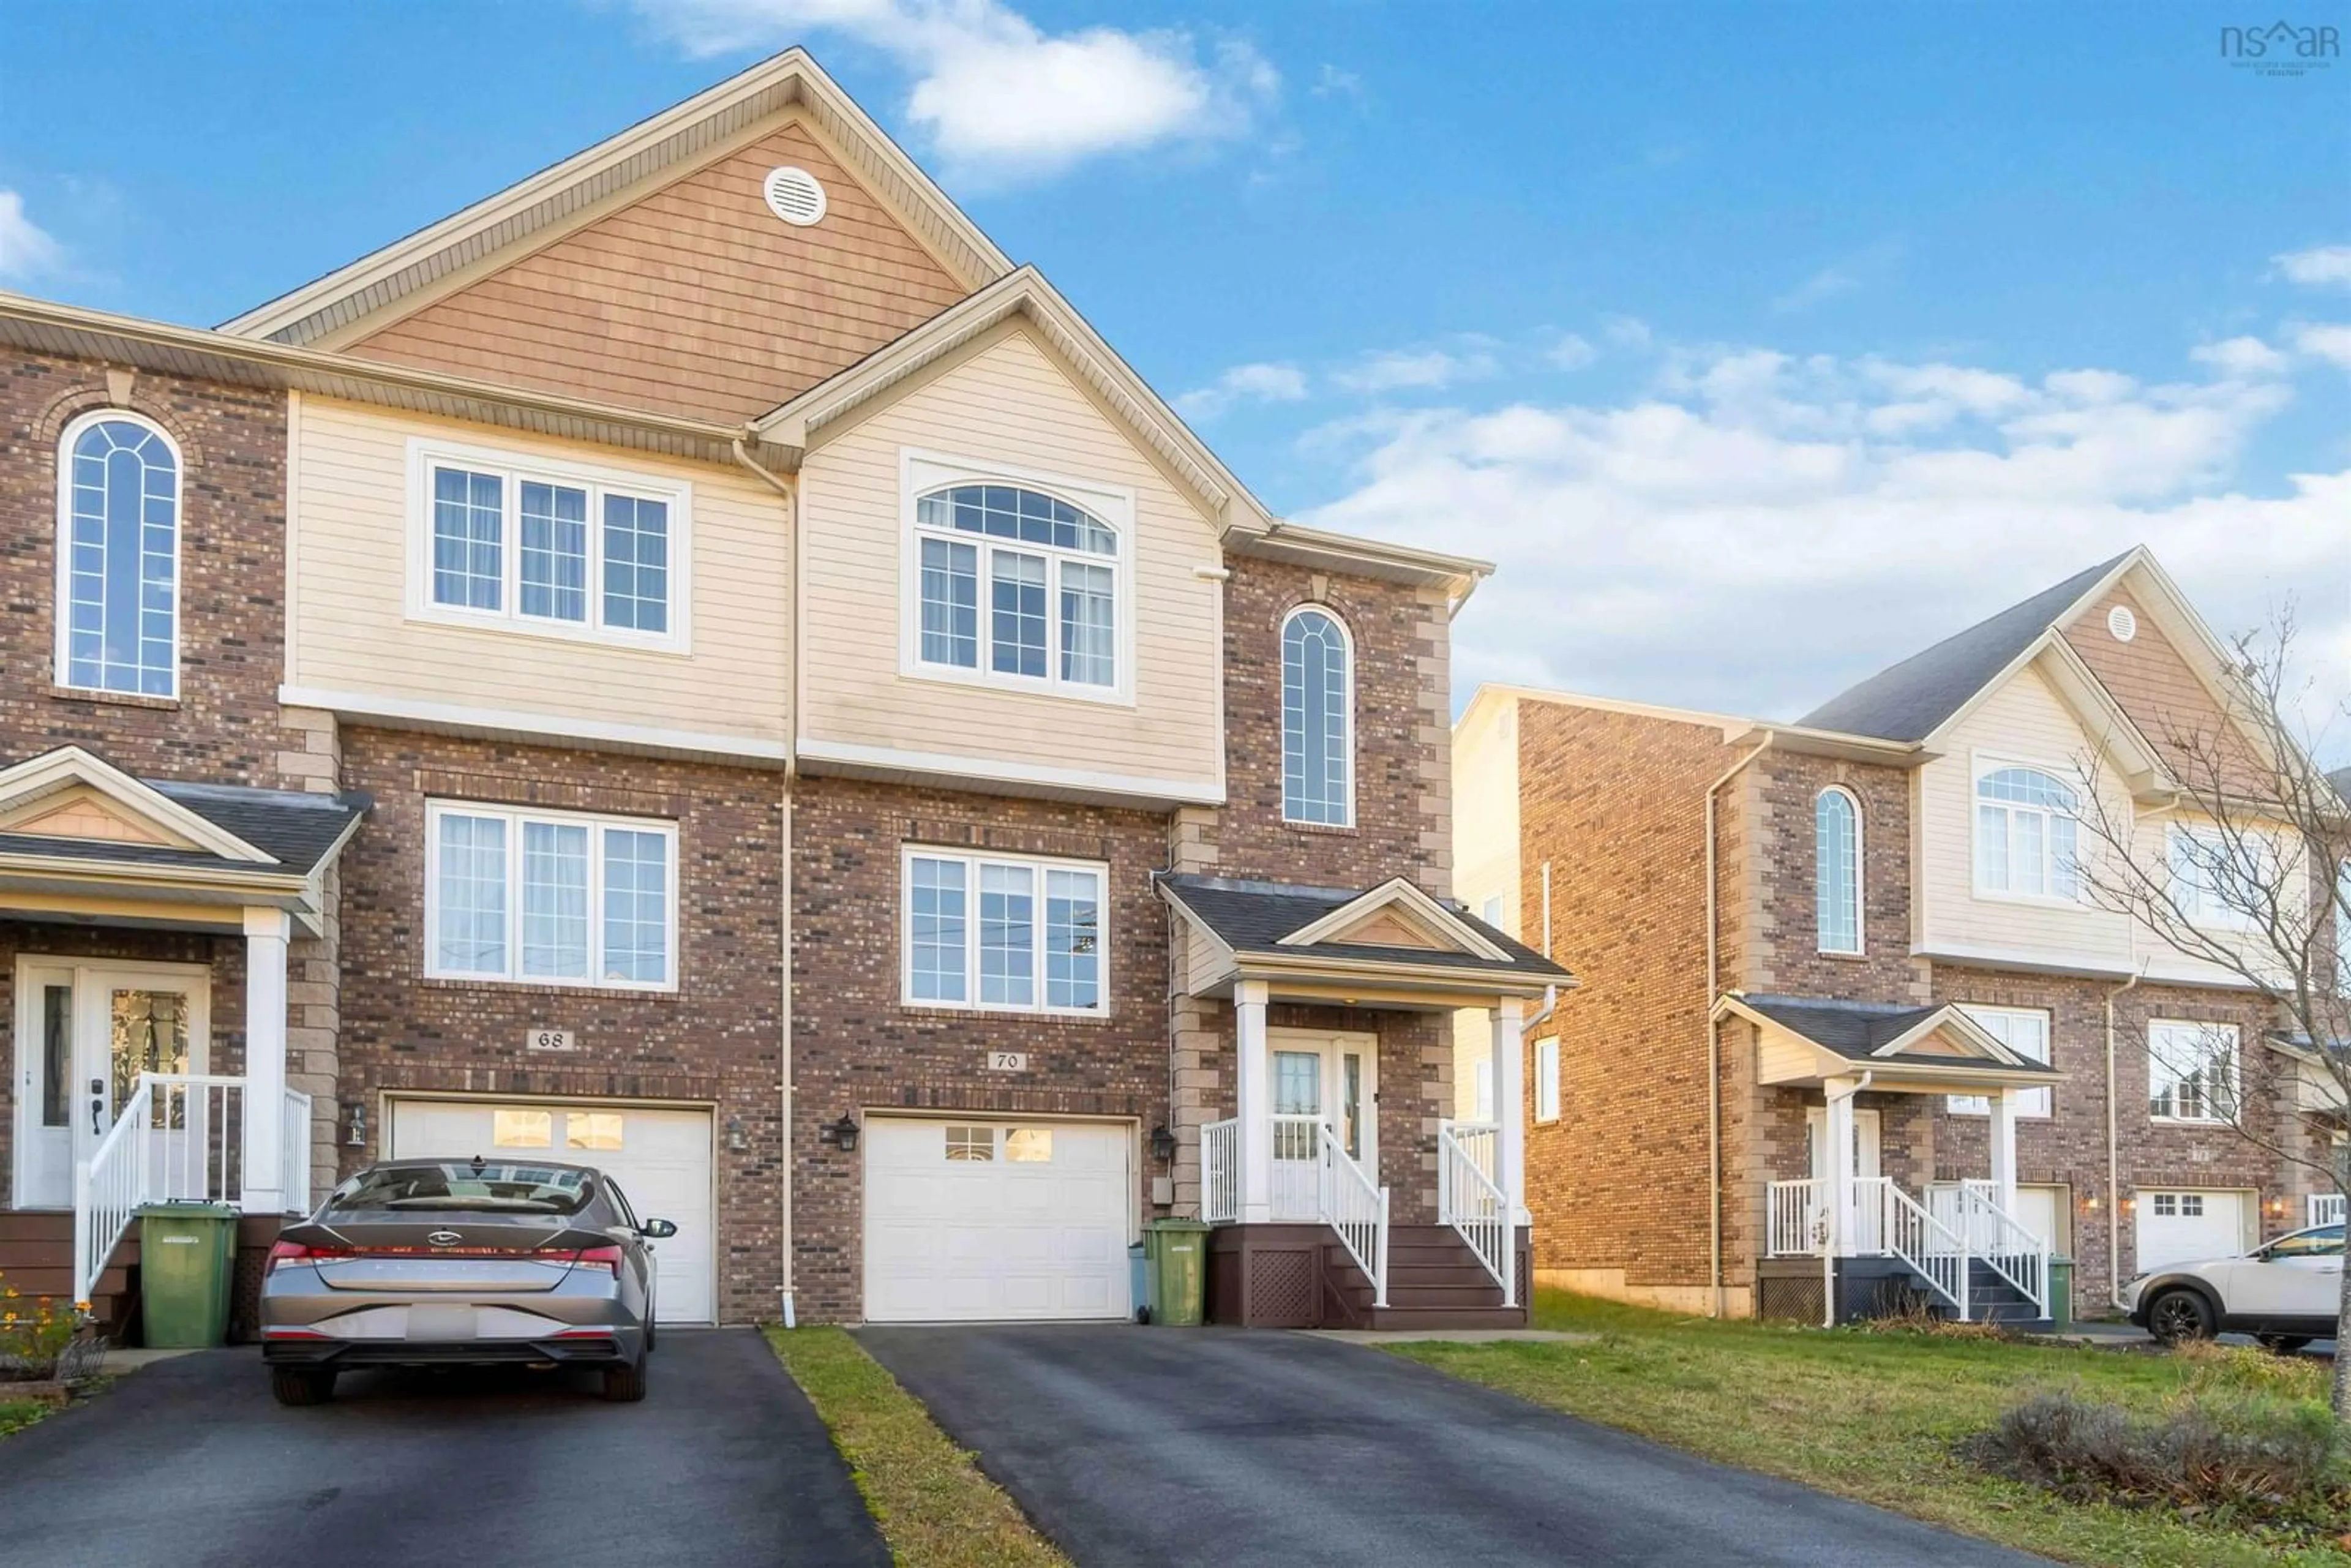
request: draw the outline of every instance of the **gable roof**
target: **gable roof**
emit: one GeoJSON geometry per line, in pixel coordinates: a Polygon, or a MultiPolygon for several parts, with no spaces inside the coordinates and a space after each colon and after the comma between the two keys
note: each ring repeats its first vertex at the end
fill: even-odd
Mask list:
{"type": "Polygon", "coordinates": [[[302,344],[338,332],[488,256],[555,231],[610,197],[695,165],[737,134],[789,107],[800,106],[844,152],[856,174],[906,217],[917,236],[968,287],[979,287],[1012,270],[1012,263],[802,49],[796,46],[497,193],[223,324],[226,333],[302,344]]]}
{"type": "Polygon", "coordinates": [[[141,841],[0,830],[0,858],[240,873],[299,881],[311,875],[346,843],[369,807],[366,798],[174,780],[136,779],[79,747],[67,747],[0,768],[0,810],[83,789],[90,790],[126,821],[150,828],[153,835],[141,841]]]}
{"type": "Polygon", "coordinates": [[[1201,876],[1188,873],[1163,873],[1155,880],[1163,895],[1239,958],[1331,961],[1354,967],[1383,964],[1459,972],[1464,977],[1485,976],[1535,985],[1574,983],[1571,972],[1468,914],[1421,894],[1426,908],[1435,908],[1463,939],[1461,946],[1447,948],[1369,946],[1330,939],[1330,936],[1392,902],[1395,880],[1365,890],[1201,876]]]}
{"type": "Polygon", "coordinates": [[[2351,766],[2330,772],[2325,775],[2326,779],[2347,805],[2351,805],[2351,766]]]}
{"type": "Polygon", "coordinates": [[[1792,996],[1729,994],[1717,1003],[1717,1016],[1730,1012],[1786,1031],[1856,1071],[1886,1070],[1896,1075],[1922,1073],[1931,1076],[1951,1070],[1993,1082],[2030,1084],[2061,1079],[2054,1068],[2015,1053],[1977,1024],[1956,1003],[1920,1007],[1792,996]],[[1962,1050],[1957,1053],[1916,1049],[1929,1037],[1939,1033],[1962,1050]]]}
{"type": "Polygon", "coordinates": [[[1799,727],[1915,743],[1923,742],[2068,616],[2068,612],[2141,554],[2135,549],[2078,573],[1860,682],[1798,719],[1799,727]]]}

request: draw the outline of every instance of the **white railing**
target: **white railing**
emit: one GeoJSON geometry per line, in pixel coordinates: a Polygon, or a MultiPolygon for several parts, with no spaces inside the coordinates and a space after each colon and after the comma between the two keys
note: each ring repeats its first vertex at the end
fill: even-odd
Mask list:
{"type": "Polygon", "coordinates": [[[1928,1281],[1929,1286],[1954,1307],[1962,1320],[1969,1318],[1969,1258],[1961,1239],[1887,1177],[1876,1177],[1855,1183],[1856,1188],[1875,1188],[1875,1206],[1882,1217],[1878,1232],[1884,1251],[1891,1252],[1928,1281]]]}
{"type": "Polygon", "coordinates": [[[1964,1183],[1960,1188],[1968,1254],[1982,1258],[1996,1273],[2032,1302],[2035,1319],[2048,1316],[2048,1250],[2045,1239],[2032,1234],[1998,1205],[1992,1184],[1964,1183]]]}
{"type": "Polygon", "coordinates": [[[87,1160],[77,1163],[76,1179],[74,1285],[76,1303],[91,1301],[95,1285],[141,1207],[150,1200],[150,1157],[152,1146],[148,1125],[152,1102],[152,1082],[144,1078],[87,1160]]]}
{"type": "Polygon", "coordinates": [[[2049,1245],[1998,1205],[1996,1183],[1977,1179],[1929,1189],[1923,1206],[1887,1177],[1855,1178],[1842,1224],[1832,1228],[1829,1183],[1823,1180],[1779,1181],[1767,1184],[1766,1242],[1771,1257],[1796,1257],[1894,1255],[1907,1264],[1966,1319],[1971,1313],[1969,1282],[1972,1264],[1979,1260],[2031,1302],[2036,1317],[2048,1316],[2049,1245]]]}
{"type": "Polygon", "coordinates": [[[1503,1306],[1515,1307],[1516,1277],[1512,1231],[1507,1199],[1490,1174],[1496,1128],[1491,1124],[1459,1124],[1440,1120],[1438,1136],[1439,1220],[1453,1228],[1503,1291],[1503,1306]]]}
{"type": "Polygon", "coordinates": [[[142,1082],[153,1091],[149,1134],[152,1146],[150,1156],[150,1201],[241,1204],[244,1186],[243,1160],[245,1080],[231,1075],[142,1074],[142,1082]]]}
{"type": "Polygon", "coordinates": [[[1240,1217],[1241,1179],[1239,1123],[1237,1117],[1206,1124],[1202,1130],[1202,1219],[1212,1224],[1238,1222],[1240,1217]]]}
{"type": "Polygon", "coordinates": [[[1275,1222],[1314,1223],[1325,1220],[1322,1168],[1324,1122],[1315,1114],[1277,1114],[1270,1118],[1271,1165],[1269,1218],[1275,1222]]]}
{"type": "Polygon", "coordinates": [[[2312,1226],[2345,1223],[2346,1204],[2345,1194],[2311,1194],[2307,1200],[2307,1225],[2312,1226]]]}
{"type": "Polygon", "coordinates": [[[310,1196],[312,1148],[312,1103],[310,1095],[289,1088],[284,1092],[283,1119],[281,1124],[280,1187],[287,1213],[308,1215],[311,1207],[310,1196]]]}
{"type": "Polygon", "coordinates": [[[1810,1179],[1769,1182],[1767,1188],[1767,1240],[1771,1257],[1821,1256],[1830,1242],[1828,1182],[1810,1179]]]}
{"type": "Polygon", "coordinates": [[[1355,1262],[1374,1286],[1375,1308],[1387,1306],[1387,1249],[1389,1203],[1387,1188],[1378,1186],[1346,1150],[1328,1122],[1318,1122],[1315,1129],[1320,1144],[1320,1218],[1332,1227],[1355,1262]]]}

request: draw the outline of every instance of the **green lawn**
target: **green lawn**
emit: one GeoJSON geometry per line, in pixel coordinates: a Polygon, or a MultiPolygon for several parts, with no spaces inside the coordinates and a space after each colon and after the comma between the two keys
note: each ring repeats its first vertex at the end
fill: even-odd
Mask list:
{"type": "Polygon", "coordinates": [[[1599,1333],[1593,1343],[1404,1343],[1394,1352],[1469,1380],[1746,1469],[1783,1477],[2070,1563],[2207,1568],[2351,1563],[2351,1551],[2268,1540],[2151,1512],[2066,1504],[2033,1489],[1984,1476],[1954,1458],[1953,1446],[2033,1392],[2060,1388],[2152,1411],[2187,1386],[2195,1370],[2178,1357],[2122,1350],[1708,1322],[1548,1291],[1537,1292],[1533,1326],[1599,1333]]]}
{"type": "Polygon", "coordinates": [[[768,1329],[768,1343],[807,1395],[830,1430],[895,1559],[904,1568],[1069,1568],[1068,1560],[1030,1524],[1012,1500],[980,1471],[972,1455],[956,1447],[932,1421],[925,1409],[840,1328],[768,1329]]]}
{"type": "Polygon", "coordinates": [[[14,1402],[0,1402],[0,1437],[5,1437],[28,1427],[50,1413],[49,1406],[38,1402],[17,1401],[14,1402]]]}

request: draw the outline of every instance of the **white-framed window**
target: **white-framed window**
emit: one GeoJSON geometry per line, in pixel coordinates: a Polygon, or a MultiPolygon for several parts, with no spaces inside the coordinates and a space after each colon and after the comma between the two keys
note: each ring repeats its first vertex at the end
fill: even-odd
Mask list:
{"type": "Polygon", "coordinates": [[[426,973],[429,977],[652,990],[676,988],[678,832],[674,823],[659,820],[601,816],[446,800],[427,801],[426,973]]]}
{"type": "Polygon", "coordinates": [[[987,854],[910,845],[903,852],[902,997],[907,1005],[1087,1016],[1107,1014],[1109,958],[1105,915],[1108,868],[1098,862],[987,854]]]}
{"type": "Polygon", "coordinates": [[[2210,929],[2247,929],[2253,922],[2253,912],[2265,906],[2275,865],[2249,866],[2244,862],[2263,852],[2250,839],[2232,848],[2218,828],[2173,823],[2167,830],[2166,841],[2169,897],[2179,912],[2196,926],[2210,929]],[[2255,885],[2248,885],[2249,872],[2261,879],[2255,885]]]}
{"type": "Polygon", "coordinates": [[[1504,900],[1500,895],[1486,897],[1481,905],[1480,917],[1485,924],[1497,929],[1501,929],[1504,914],[1504,900]]]}
{"type": "Polygon", "coordinates": [[[2158,1019],[2147,1024],[2150,1117],[2158,1121],[2232,1122],[2238,1103],[2240,1035],[2234,1025],[2158,1019]]]}
{"type": "Polygon", "coordinates": [[[82,415],[68,424],[59,440],[56,678],[64,686],[165,698],[178,696],[182,458],[175,443],[158,424],[123,409],[108,409],[82,415]]]}
{"type": "Polygon", "coordinates": [[[1815,801],[1816,930],[1818,949],[1823,953],[1859,954],[1863,951],[1861,884],[1861,816],[1857,799],[1842,786],[1822,789],[1815,801]]]}
{"type": "MultiPolygon", "coordinates": [[[[2044,1064],[2052,1062],[2052,1014],[2046,1009],[1961,1004],[1961,1010],[1973,1021],[2022,1057],[2044,1064]]],[[[2022,1118],[2048,1119],[2053,1113],[2053,1088],[2039,1087],[2018,1091],[2015,1113],[2022,1118]]],[[[1989,1115],[1990,1097],[1981,1095],[1948,1095],[1947,1105],[1951,1113],[1989,1115]]]]}
{"type": "Polygon", "coordinates": [[[1555,1037],[1536,1040],[1534,1051],[1535,1071],[1534,1120],[1539,1123],[1555,1122],[1560,1117],[1560,1067],[1559,1042],[1555,1037]]]}
{"type": "Polygon", "coordinates": [[[1128,701],[1132,692],[1132,496],[1123,492],[909,452],[905,457],[907,570],[903,668],[909,674],[1098,701],[1128,701]]]}
{"type": "Polygon", "coordinates": [[[541,457],[419,440],[410,442],[410,565],[407,601],[411,619],[684,653],[689,646],[687,618],[692,488],[688,484],[541,457]]]}
{"type": "Polygon", "coordinates": [[[2046,768],[2026,765],[1979,763],[1975,790],[1974,890],[1980,894],[2076,902],[2081,894],[2078,863],[2078,794],[2074,789],[2046,768]]]}
{"type": "Polygon", "coordinates": [[[1473,1088],[1473,1120],[1479,1123],[1491,1123],[1494,1119],[1494,1088],[1493,1063],[1490,1058],[1479,1059],[1475,1064],[1473,1088]]]}
{"type": "Polygon", "coordinates": [[[1352,639],[1344,622],[1331,609],[1308,603],[1290,611],[1281,626],[1283,815],[1286,821],[1352,827],[1353,819],[1353,738],[1352,639]]]}
{"type": "Polygon", "coordinates": [[[2158,1218],[2201,1218],[2204,1213],[2204,1195],[2200,1193],[2158,1193],[2150,1195],[2154,1215],[2158,1218]]]}

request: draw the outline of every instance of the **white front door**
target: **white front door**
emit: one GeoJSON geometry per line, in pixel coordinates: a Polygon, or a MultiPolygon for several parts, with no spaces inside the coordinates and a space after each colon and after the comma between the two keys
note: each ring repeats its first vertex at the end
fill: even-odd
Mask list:
{"type": "MultiPolygon", "coordinates": [[[[82,962],[27,956],[18,958],[15,996],[16,1157],[12,1195],[17,1208],[66,1208],[74,1205],[73,1175],[77,1161],[89,1158],[144,1073],[203,1073],[208,1052],[208,970],[200,966],[146,966],[82,962]]],[[[158,1136],[170,1145],[155,1169],[173,1168],[172,1152],[191,1135],[187,1117],[206,1114],[203,1103],[183,1103],[158,1115],[158,1136]]]]}
{"type": "MultiPolygon", "coordinates": [[[[1874,1179],[1882,1174],[1881,1113],[1877,1110],[1856,1108],[1853,1113],[1855,1151],[1855,1175],[1856,1179],[1874,1179]]],[[[1807,1146],[1810,1173],[1814,1181],[1826,1181],[1831,1178],[1825,1133],[1826,1107],[1812,1107],[1807,1110],[1807,1146]]]]}
{"type": "Polygon", "coordinates": [[[1321,1149],[1323,1126],[1335,1134],[1339,1146],[1377,1181],[1377,1038],[1364,1035],[1274,1030],[1269,1033],[1273,1113],[1271,1218],[1276,1222],[1312,1222],[1321,1219],[1321,1149]]]}

